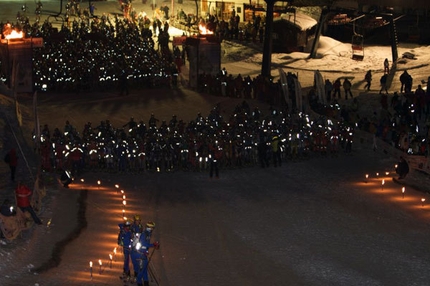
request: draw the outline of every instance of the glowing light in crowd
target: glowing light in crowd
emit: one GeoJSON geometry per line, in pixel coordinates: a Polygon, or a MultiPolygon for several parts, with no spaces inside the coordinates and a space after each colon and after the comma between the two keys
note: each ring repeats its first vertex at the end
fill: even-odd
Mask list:
{"type": "Polygon", "coordinates": [[[425,198],[421,198],[422,206],[423,207],[426,199],[425,198]]]}

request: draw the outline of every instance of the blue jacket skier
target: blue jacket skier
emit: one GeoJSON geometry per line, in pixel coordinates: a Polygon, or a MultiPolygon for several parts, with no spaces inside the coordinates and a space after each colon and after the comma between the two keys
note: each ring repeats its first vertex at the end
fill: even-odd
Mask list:
{"type": "Polygon", "coordinates": [[[145,226],[145,229],[143,231],[144,237],[145,235],[145,239],[149,244],[151,239],[152,233],[155,228],[155,223],[151,221],[148,221],[145,226]]]}
{"type": "Polygon", "coordinates": [[[140,237],[143,236],[142,233],[134,233],[133,236],[132,240],[131,255],[131,260],[133,267],[134,274],[133,281],[134,282],[137,278],[140,268],[140,263],[141,255],[136,248],[136,246],[139,242],[140,241],[140,237]]]}
{"type": "Polygon", "coordinates": [[[132,238],[131,259],[133,267],[134,275],[134,280],[136,280],[139,271],[140,265],[140,258],[141,254],[137,251],[136,250],[136,245],[139,241],[140,237],[144,231],[141,223],[141,219],[139,215],[135,215],[134,217],[134,221],[131,225],[132,238]]]}
{"type": "Polygon", "coordinates": [[[141,220],[140,215],[135,215],[133,218],[134,220],[131,226],[131,231],[136,234],[137,233],[142,233],[143,231],[143,225],[141,224],[141,220]]]}
{"type": "Polygon", "coordinates": [[[129,221],[124,222],[126,223],[122,223],[118,224],[118,225],[120,229],[118,237],[118,245],[122,246],[123,250],[124,258],[123,273],[123,277],[127,276],[130,277],[130,270],[129,266],[131,251],[132,241],[132,237],[133,235],[130,228],[131,226],[131,222],[129,221]]]}
{"type": "Polygon", "coordinates": [[[137,276],[137,286],[149,286],[148,268],[151,256],[148,257],[149,253],[149,248],[154,247],[154,249],[159,249],[159,242],[150,243],[152,232],[156,224],[152,222],[148,222],[145,229],[143,233],[139,238],[139,240],[135,247],[136,252],[140,254],[140,267],[139,272],[137,276]],[[143,284],[141,283],[143,279],[143,284]]]}

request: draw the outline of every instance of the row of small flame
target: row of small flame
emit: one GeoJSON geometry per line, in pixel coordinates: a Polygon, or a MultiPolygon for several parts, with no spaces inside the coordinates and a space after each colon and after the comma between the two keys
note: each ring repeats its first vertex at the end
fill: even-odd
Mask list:
{"type": "MultiPolygon", "coordinates": [[[[383,191],[385,184],[385,179],[382,179],[381,182],[381,188],[383,191]]],[[[426,199],[427,198],[422,197],[421,200],[421,204],[423,208],[425,203],[426,199]]],[[[402,197],[404,200],[405,192],[405,187],[403,187],[401,189],[402,197]]],[[[365,174],[365,183],[367,183],[369,179],[369,174],[365,174]]],[[[391,173],[389,172],[385,172],[385,175],[387,176],[391,173]]],[[[379,177],[380,174],[377,171],[376,176],[377,177],[379,177]]],[[[395,168],[397,168],[397,165],[395,165],[395,168]]]]}
{"type": "MultiPolygon", "coordinates": [[[[122,209],[122,213],[124,221],[128,220],[127,219],[125,211],[125,208],[127,204],[124,190],[121,189],[121,190],[116,193],[121,193],[122,197],[122,204],[123,208],[122,209]]],[[[108,262],[109,268],[112,268],[113,261],[115,260],[117,252],[117,248],[116,247],[113,249],[113,253],[110,253],[108,262]]],[[[98,259],[99,269],[99,274],[101,275],[103,271],[102,268],[103,264],[102,259],[98,259]]],[[[93,261],[89,261],[90,273],[90,277],[92,280],[93,276],[93,261]]],[[[98,179],[97,183],[99,190],[101,185],[101,181],[99,180],[98,179]]],[[[119,185],[115,183],[115,189],[119,190],[119,185]]],[[[81,182],[84,182],[84,179],[81,179],[81,182]]]]}

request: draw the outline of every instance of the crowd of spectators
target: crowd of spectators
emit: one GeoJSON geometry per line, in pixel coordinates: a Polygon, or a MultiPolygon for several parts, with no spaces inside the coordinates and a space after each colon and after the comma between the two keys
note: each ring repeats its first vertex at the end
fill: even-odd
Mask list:
{"type": "MultiPolygon", "coordinates": [[[[98,18],[81,18],[70,23],[66,22],[59,31],[53,28],[50,22],[46,21],[41,25],[37,22],[32,25],[27,21],[16,23],[17,27],[25,32],[27,37],[44,37],[44,47],[35,50],[33,66],[36,89],[42,90],[71,91],[90,90],[111,90],[121,85],[135,87],[152,87],[171,86],[176,84],[174,77],[179,72],[177,58],[185,59],[185,52],[180,52],[177,47],[172,52],[169,48],[168,22],[162,25],[160,21],[151,21],[145,16],[118,18],[104,15],[98,18]],[[158,34],[158,49],[154,40],[154,33],[158,34]]],[[[386,94],[381,94],[381,113],[373,118],[360,117],[357,107],[358,102],[355,97],[350,108],[340,109],[335,99],[333,105],[323,106],[313,100],[316,96],[309,95],[310,106],[317,112],[334,118],[356,123],[359,128],[368,131],[389,142],[396,147],[411,154],[427,155],[430,103],[428,93],[419,86],[413,93],[411,89],[412,77],[405,77],[405,72],[400,79],[406,91],[400,97],[396,92],[389,106],[386,94]]],[[[283,95],[280,82],[273,82],[260,76],[255,78],[229,75],[221,71],[219,75],[199,74],[199,91],[214,95],[250,99],[262,99],[271,104],[288,108],[283,95]]],[[[220,30],[223,22],[212,16],[205,21],[201,18],[201,23],[212,29],[221,37],[220,30]]],[[[238,20],[237,15],[233,15],[231,21],[233,23],[238,20]]],[[[333,100],[336,95],[336,87],[333,83],[333,100]]],[[[261,24],[261,19],[256,19],[257,29],[261,24]]],[[[178,17],[184,17],[182,12],[178,17]]],[[[234,33],[229,36],[235,38],[234,33]]]]}
{"type": "MultiPolygon", "coordinates": [[[[325,105],[318,101],[315,89],[311,89],[309,93],[309,102],[312,109],[320,114],[324,114],[332,118],[340,118],[355,125],[361,130],[371,133],[375,138],[379,138],[396,148],[410,155],[416,155],[427,156],[429,148],[430,130],[430,94],[428,86],[423,88],[421,84],[417,85],[415,91],[413,88],[413,80],[406,70],[400,75],[399,79],[402,84],[400,92],[396,91],[391,94],[387,92],[379,93],[379,105],[375,106],[364,105],[371,108],[372,114],[368,117],[369,110],[364,111],[360,104],[360,98],[354,97],[352,101],[346,101],[342,102],[341,109],[335,94],[340,98],[340,92],[333,89],[327,91],[332,95],[331,99],[327,94],[327,99],[330,104],[325,105]]],[[[429,85],[430,81],[424,82],[421,83],[429,85]]],[[[366,85],[365,90],[370,91],[366,85]]],[[[335,82],[341,82],[338,78],[335,82]]]]}
{"type": "MultiPolygon", "coordinates": [[[[182,65],[186,59],[186,46],[182,46],[182,52],[177,46],[170,50],[169,45],[168,21],[162,23],[158,18],[151,22],[148,17],[144,16],[135,19],[114,17],[104,15],[99,18],[79,18],[70,23],[64,23],[59,31],[47,20],[41,25],[37,22],[32,25],[27,21],[18,22],[12,27],[24,31],[26,37],[42,37],[44,41],[44,47],[34,49],[33,69],[34,77],[34,83],[36,90],[66,91],[97,90],[111,90],[120,85],[125,77],[130,87],[174,87],[177,83],[177,77],[182,65]]],[[[225,96],[244,97],[251,97],[252,89],[261,86],[262,78],[257,78],[258,82],[252,82],[249,77],[242,78],[239,74],[236,79],[229,75],[224,79],[214,75],[202,74],[199,79],[200,89],[208,88],[209,93],[216,92],[225,96]]],[[[3,29],[11,24],[2,25],[3,29]]],[[[255,93],[260,93],[261,88],[255,93]]]]}
{"type": "Polygon", "coordinates": [[[102,121],[97,127],[88,122],[81,133],[67,121],[64,128],[55,128],[52,133],[48,125],[43,126],[40,137],[35,137],[36,143],[40,148],[43,168],[48,171],[69,169],[78,174],[83,169],[104,170],[110,172],[128,172],[190,170],[202,171],[208,168],[215,153],[218,154],[219,168],[239,168],[249,166],[259,166],[263,167],[276,166],[288,160],[306,158],[314,154],[337,154],[342,151],[350,152],[352,147],[353,127],[322,117],[312,121],[309,115],[298,112],[290,113],[272,108],[271,113],[264,116],[258,108],[251,109],[245,100],[226,119],[221,116],[219,104],[214,107],[207,116],[197,115],[196,119],[187,123],[173,115],[170,121],[162,120],[161,122],[152,114],[146,124],[143,120],[137,121],[132,118],[122,126],[113,127],[109,120],[102,121]]]}
{"type": "Polygon", "coordinates": [[[38,90],[72,91],[89,90],[107,90],[117,86],[121,77],[124,73],[131,86],[139,87],[144,86],[150,87],[171,85],[172,72],[176,69],[171,51],[168,46],[169,41],[168,24],[156,26],[154,34],[148,23],[148,18],[144,16],[133,20],[127,18],[113,17],[105,15],[99,17],[92,17],[76,18],[70,23],[64,22],[60,29],[54,28],[48,18],[42,25],[38,21],[31,25],[29,21],[1,24],[2,32],[7,26],[24,32],[25,37],[43,37],[44,43],[42,48],[34,48],[33,61],[34,86],[38,90]]]}
{"type": "Polygon", "coordinates": [[[430,94],[428,89],[424,90],[421,84],[417,85],[414,91],[412,87],[412,78],[406,71],[399,76],[402,83],[402,88],[400,92],[394,92],[392,96],[384,93],[380,94],[380,110],[374,112],[371,117],[361,117],[359,123],[359,127],[371,133],[406,153],[410,155],[417,155],[428,156],[430,128],[430,94]],[[405,74],[408,80],[404,82],[405,74]]]}
{"type": "Polygon", "coordinates": [[[177,11],[176,19],[179,23],[185,26],[189,29],[194,25],[197,25],[203,27],[217,36],[220,40],[232,40],[249,41],[263,43],[265,23],[265,17],[262,17],[258,14],[254,14],[251,19],[244,21],[246,19],[241,19],[233,7],[230,16],[225,21],[224,17],[219,17],[215,14],[208,14],[205,18],[201,17],[198,19],[192,14],[187,14],[181,9],[177,11]]]}

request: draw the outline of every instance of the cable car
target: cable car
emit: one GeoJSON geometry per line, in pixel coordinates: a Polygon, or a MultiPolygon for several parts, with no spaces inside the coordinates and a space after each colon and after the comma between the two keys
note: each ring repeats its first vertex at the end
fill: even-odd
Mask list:
{"type": "Polygon", "coordinates": [[[351,40],[352,48],[352,59],[357,60],[363,60],[364,56],[363,36],[363,35],[358,34],[354,34],[352,37],[352,42],[351,40]]]}

